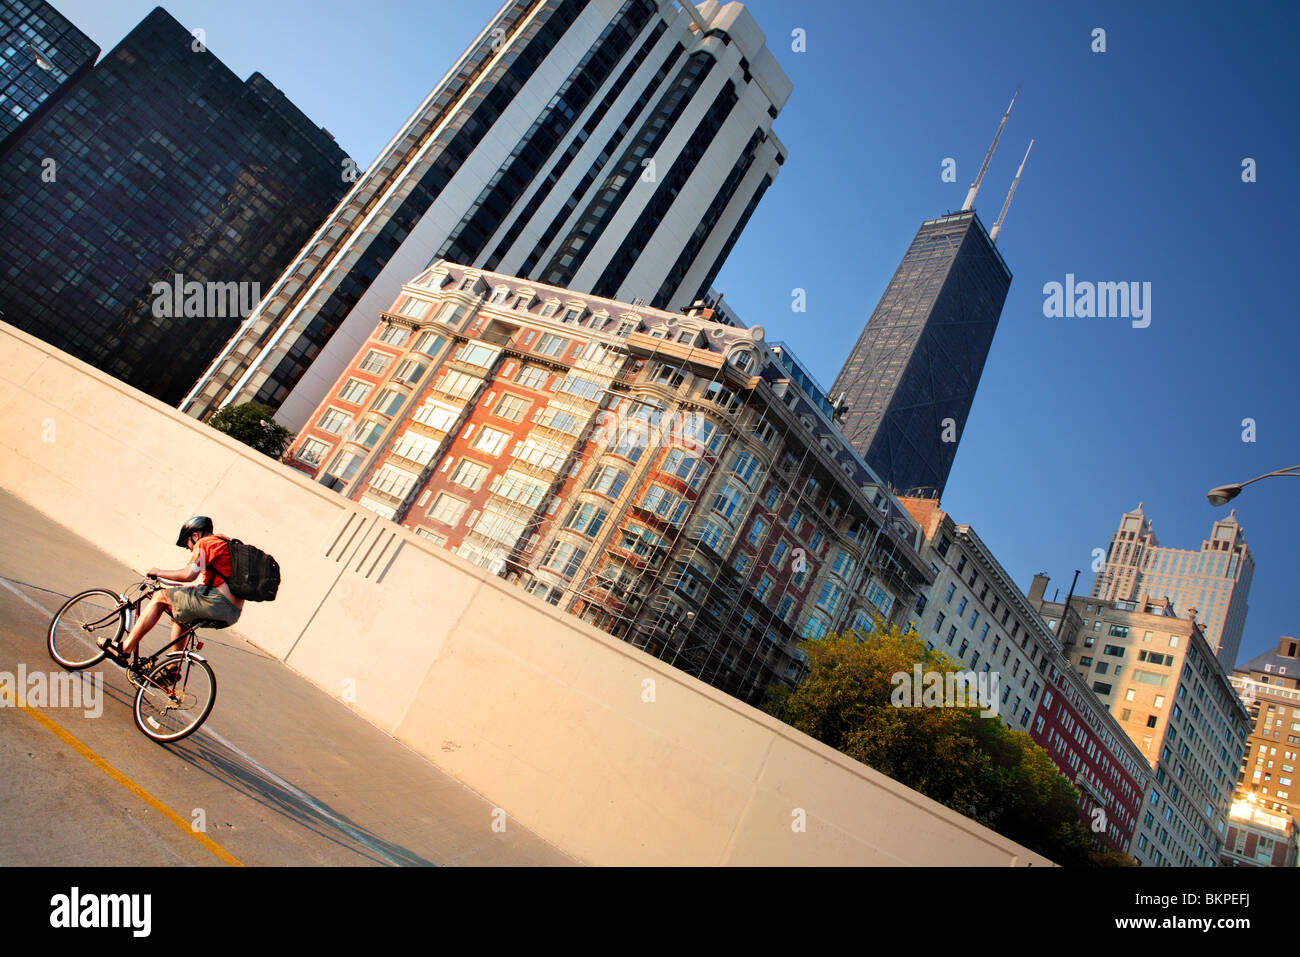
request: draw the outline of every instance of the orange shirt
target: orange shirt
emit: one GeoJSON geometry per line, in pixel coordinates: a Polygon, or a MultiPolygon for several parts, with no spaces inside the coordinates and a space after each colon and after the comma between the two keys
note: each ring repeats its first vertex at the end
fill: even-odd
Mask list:
{"type": "Polygon", "coordinates": [[[210,535],[199,539],[194,548],[195,560],[200,562],[203,573],[202,584],[207,585],[214,585],[219,581],[226,581],[233,569],[228,542],[214,535],[210,535]],[[220,578],[212,573],[213,568],[220,574],[220,578]]]}

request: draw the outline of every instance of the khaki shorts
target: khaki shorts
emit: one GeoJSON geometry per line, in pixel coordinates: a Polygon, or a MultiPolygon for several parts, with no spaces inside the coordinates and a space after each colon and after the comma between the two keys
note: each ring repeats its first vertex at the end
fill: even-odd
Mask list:
{"type": "Polygon", "coordinates": [[[188,623],[203,619],[219,621],[229,625],[237,621],[241,612],[213,586],[188,586],[168,589],[168,596],[172,604],[172,616],[177,622],[188,623]]]}

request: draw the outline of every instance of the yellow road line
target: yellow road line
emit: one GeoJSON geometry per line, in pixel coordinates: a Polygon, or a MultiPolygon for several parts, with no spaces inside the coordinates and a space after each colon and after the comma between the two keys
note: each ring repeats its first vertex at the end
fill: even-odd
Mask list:
{"type": "MultiPolygon", "coordinates": [[[[189,822],[154,797],[133,781],[102,758],[86,745],[41,711],[30,707],[17,707],[20,711],[42,725],[80,754],[93,765],[125,788],[133,795],[164,816],[225,864],[241,867],[245,865],[203,833],[194,831],[189,822]]],[[[13,706],[18,706],[17,698],[6,685],[0,683],[0,689],[13,706]]]]}

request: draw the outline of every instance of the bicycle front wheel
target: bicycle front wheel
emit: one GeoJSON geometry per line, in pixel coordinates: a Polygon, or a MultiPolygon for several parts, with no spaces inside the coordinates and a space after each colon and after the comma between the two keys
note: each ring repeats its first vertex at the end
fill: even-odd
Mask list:
{"type": "Polygon", "coordinates": [[[94,665],[106,657],[106,651],[98,646],[97,639],[104,638],[120,641],[126,629],[126,609],[120,596],[108,589],[90,589],[72,597],[56,612],[50,624],[47,638],[48,650],[52,658],[67,670],[79,670],[94,665]]]}
{"type": "Polygon", "coordinates": [[[157,663],[144,675],[136,697],[134,711],[137,726],[148,737],[160,743],[170,743],[181,740],[198,729],[211,712],[216,697],[216,681],[214,673],[206,661],[183,652],[169,655],[157,663]]]}

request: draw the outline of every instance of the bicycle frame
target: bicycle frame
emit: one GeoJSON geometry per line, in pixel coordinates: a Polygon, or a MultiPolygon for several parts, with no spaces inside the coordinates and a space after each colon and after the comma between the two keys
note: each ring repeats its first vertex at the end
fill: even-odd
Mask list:
{"type": "MultiPolygon", "coordinates": [[[[133,629],[144,601],[166,587],[156,582],[141,582],[129,589],[140,588],[142,593],[133,599],[128,599],[125,593],[119,593],[120,604],[100,620],[90,623],[91,630],[102,623],[106,624],[125,611],[125,634],[129,634],[133,629]]],[[[183,623],[180,639],[185,640],[179,648],[174,649],[173,653],[182,654],[187,660],[192,659],[206,662],[207,658],[197,653],[204,643],[197,639],[196,626],[183,623]]],[[[165,652],[174,647],[175,641],[169,642],[151,655],[141,656],[139,644],[132,650],[131,658],[125,667],[141,672],[147,670],[165,652]]],[[[168,611],[168,618],[175,620],[168,611]]],[[[141,674],[142,680],[148,680],[141,674]]]]}

